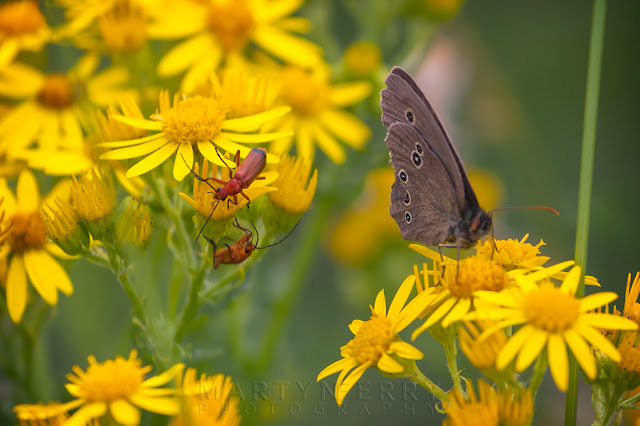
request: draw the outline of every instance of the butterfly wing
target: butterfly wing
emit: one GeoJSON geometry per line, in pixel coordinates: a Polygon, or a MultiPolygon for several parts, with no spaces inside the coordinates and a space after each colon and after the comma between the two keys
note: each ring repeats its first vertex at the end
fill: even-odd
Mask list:
{"type": "Polygon", "coordinates": [[[418,86],[410,75],[400,67],[394,67],[385,80],[387,87],[381,91],[382,122],[387,126],[400,122],[408,124],[418,132],[431,150],[439,159],[454,187],[454,196],[460,212],[470,207],[478,207],[478,201],[470,185],[460,158],[445,129],[435,112],[418,86]]]}
{"type": "Polygon", "coordinates": [[[427,245],[436,245],[444,242],[449,238],[451,225],[457,223],[460,217],[460,211],[456,201],[456,189],[441,159],[434,153],[414,127],[408,124],[396,122],[390,125],[385,141],[390,151],[391,162],[395,170],[395,181],[392,187],[390,213],[398,224],[403,238],[427,245]]]}

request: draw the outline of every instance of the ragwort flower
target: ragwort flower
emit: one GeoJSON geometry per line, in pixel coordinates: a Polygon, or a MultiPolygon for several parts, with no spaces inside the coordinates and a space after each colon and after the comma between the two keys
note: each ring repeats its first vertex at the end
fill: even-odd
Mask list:
{"type": "MultiPolygon", "coordinates": [[[[158,110],[149,120],[120,116],[115,118],[133,127],[158,132],[148,136],[131,140],[107,142],[98,145],[110,148],[117,148],[100,156],[101,159],[117,160],[147,156],[127,170],[126,177],[133,177],[146,173],[161,164],[176,152],[173,170],[173,177],[180,182],[189,173],[194,161],[194,149],[199,152],[212,163],[222,166],[226,166],[217,150],[216,146],[233,155],[240,150],[241,157],[245,157],[251,149],[241,144],[252,144],[266,142],[279,138],[289,136],[292,132],[247,134],[263,124],[288,112],[289,107],[278,107],[265,112],[240,118],[227,119],[227,106],[216,96],[206,97],[200,96],[186,97],[174,95],[172,106],[168,91],[161,91],[158,110]]],[[[267,163],[274,163],[279,160],[276,156],[267,153],[267,163]]],[[[227,164],[232,167],[237,165],[232,161],[226,160],[227,164]]]]}
{"type": "Polygon", "coordinates": [[[14,63],[0,69],[0,95],[20,101],[14,108],[0,119],[0,154],[28,160],[32,153],[28,150],[35,142],[39,148],[49,152],[61,149],[83,149],[83,127],[89,113],[93,114],[93,107],[98,106],[105,107],[113,100],[128,92],[121,87],[128,79],[128,75],[123,69],[113,68],[105,70],[93,75],[99,61],[96,56],[88,55],[83,58],[66,74],[44,74],[40,71],[24,64],[14,63]]]}
{"type": "Polygon", "coordinates": [[[19,52],[23,50],[30,51],[39,51],[42,47],[51,37],[51,32],[36,0],[18,0],[6,2],[0,6],[0,67],[3,67],[12,62],[19,52]]]}
{"type": "MultiPolygon", "coordinates": [[[[140,421],[139,408],[155,413],[169,416],[178,414],[180,406],[176,388],[160,388],[182,372],[184,364],[177,364],[161,374],[145,379],[145,374],[152,370],[151,366],[141,367],[142,361],[137,358],[137,350],[131,350],[128,360],[118,355],[114,360],[107,360],[99,364],[93,354],[88,357],[89,365],[85,372],[78,366],[73,367],[73,373],[66,376],[71,383],[66,384],[67,391],[76,399],[64,404],[47,406],[48,414],[53,415],[57,409],[60,414],[65,414],[71,410],[79,408],[64,424],[69,425],[78,425],[91,424],[108,413],[118,424],[129,425],[138,425],[140,421]]],[[[27,412],[40,406],[23,404],[14,409],[19,412],[27,412]]]]}
{"type": "Polygon", "coordinates": [[[568,384],[568,366],[567,345],[590,380],[595,379],[597,371],[596,364],[591,346],[595,347],[616,362],[620,360],[620,354],[613,344],[600,333],[598,329],[617,330],[636,330],[639,326],[628,319],[605,313],[589,312],[616,299],[617,295],[611,292],[602,292],[590,295],[580,299],[575,297],[580,277],[580,267],[576,266],[567,274],[559,288],[547,280],[557,271],[554,267],[515,277],[519,285],[498,293],[494,292],[478,292],[476,296],[484,303],[480,304],[473,315],[474,319],[489,319],[497,323],[485,331],[482,336],[489,335],[493,332],[511,326],[522,325],[510,338],[498,356],[496,363],[497,369],[503,369],[517,356],[515,365],[516,371],[523,371],[536,359],[542,350],[546,348],[552,377],[560,390],[566,391],[568,384]]]}
{"type": "Polygon", "coordinates": [[[272,151],[276,153],[288,153],[295,138],[296,155],[313,162],[316,144],[334,163],[343,163],[345,159],[345,151],[338,141],[339,140],[355,149],[362,149],[371,135],[369,128],[354,115],[342,109],[354,105],[366,98],[371,91],[371,84],[365,81],[330,85],[328,69],[326,65],[310,70],[292,66],[284,67],[281,72],[282,87],[280,96],[282,101],[292,109],[291,114],[264,126],[263,131],[284,130],[293,130],[295,136],[280,139],[271,144],[272,151]]]}
{"type": "Polygon", "coordinates": [[[345,397],[350,390],[368,368],[375,367],[384,372],[392,374],[404,372],[404,367],[396,358],[411,360],[421,359],[424,355],[417,348],[401,340],[398,334],[412,322],[432,302],[431,291],[425,291],[414,298],[405,306],[407,300],[413,288],[415,281],[415,275],[409,275],[398,290],[387,311],[384,290],[378,293],[374,306],[370,307],[372,314],[368,321],[355,320],[348,326],[355,336],[347,345],[341,347],[342,359],[330,365],[319,373],[317,381],[335,373],[340,372],[335,389],[336,404],[342,405],[345,397]]]}
{"type": "Polygon", "coordinates": [[[312,66],[320,61],[322,53],[319,47],[294,33],[307,31],[310,22],[303,18],[289,16],[301,6],[303,0],[210,0],[205,2],[174,1],[172,6],[155,15],[154,21],[148,29],[149,37],[157,39],[170,39],[187,38],[172,49],[158,63],[158,73],[162,76],[172,76],[188,70],[182,81],[182,90],[190,94],[200,79],[218,68],[223,63],[239,64],[247,61],[246,50],[255,46],[286,62],[306,66],[312,66]]]}
{"type": "Polygon", "coordinates": [[[198,380],[195,368],[187,368],[181,383],[183,403],[181,412],[171,419],[170,426],[237,426],[241,420],[238,407],[239,397],[231,396],[234,386],[231,377],[220,374],[209,376],[202,374],[198,380]]]}
{"type": "MultiPolygon", "coordinates": [[[[8,259],[8,266],[6,290],[7,306],[11,319],[16,323],[21,320],[27,301],[27,284],[29,280],[45,302],[51,305],[58,304],[58,290],[69,296],[73,293],[72,284],[66,272],[51,255],[63,258],[69,258],[54,244],[47,242],[44,224],[40,215],[41,199],[36,179],[30,171],[26,170],[19,175],[16,193],[17,199],[3,181],[0,186],[0,198],[4,197],[3,206],[12,225],[7,243],[0,250],[0,258],[8,259]]],[[[64,198],[64,193],[68,193],[68,186],[64,183],[53,189],[43,202],[52,204],[56,197],[64,198]]]]}

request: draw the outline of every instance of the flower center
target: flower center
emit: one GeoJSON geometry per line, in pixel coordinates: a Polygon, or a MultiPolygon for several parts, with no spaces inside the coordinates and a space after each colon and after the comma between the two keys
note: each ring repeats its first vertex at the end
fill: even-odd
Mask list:
{"type": "Polygon", "coordinates": [[[246,1],[244,0],[219,0],[210,2],[208,14],[208,23],[211,30],[216,36],[222,47],[227,52],[242,49],[248,41],[255,24],[253,16],[246,1]]]}
{"type": "Polygon", "coordinates": [[[454,297],[470,297],[476,291],[482,290],[493,291],[500,291],[508,284],[508,277],[504,269],[495,262],[478,257],[474,256],[461,260],[458,268],[446,268],[444,280],[447,284],[447,287],[454,297]]]}
{"type": "Polygon", "coordinates": [[[135,51],[145,44],[147,39],[146,26],[146,16],[142,8],[129,0],[122,0],[114,5],[112,9],[100,17],[98,24],[101,36],[107,48],[112,51],[125,52],[135,51]]]}
{"type": "Polygon", "coordinates": [[[571,327],[578,318],[580,302],[574,297],[561,291],[551,283],[543,283],[538,290],[527,293],[523,302],[523,311],[526,317],[537,327],[550,332],[561,332],[571,327]]]}
{"type": "Polygon", "coordinates": [[[139,359],[131,360],[118,357],[114,360],[108,360],[99,364],[93,364],[88,367],[86,373],[80,376],[80,381],[77,383],[84,398],[88,401],[114,401],[121,398],[126,398],[136,393],[144,380],[144,375],[148,367],[140,368],[141,362],[139,359]]]}
{"type": "Polygon", "coordinates": [[[162,120],[162,130],[169,139],[181,143],[189,143],[194,144],[201,141],[212,140],[219,132],[226,117],[227,107],[221,102],[215,98],[197,96],[195,97],[178,100],[171,109],[161,116],[153,116],[153,118],[162,120]]]}
{"type": "Polygon", "coordinates": [[[377,362],[388,349],[393,339],[393,334],[391,328],[391,321],[385,316],[377,313],[373,313],[369,321],[364,322],[354,338],[346,344],[348,354],[359,363],[364,364],[369,361],[377,362]]]}
{"type": "Polygon", "coordinates": [[[73,87],[66,75],[62,74],[54,74],[46,77],[46,78],[42,87],[36,96],[39,103],[46,108],[59,110],[64,109],[72,105],[75,101],[75,97],[73,87]]]}
{"type": "Polygon", "coordinates": [[[328,100],[328,87],[326,82],[299,68],[288,67],[282,72],[282,97],[295,113],[306,116],[314,116],[325,108],[328,100]]]}
{"type": "Polygon", "coordinates": [[[3,37],[18,36],[24,34],[35,32],[42,28],[46,27],[46,21],[39,8],[36,1],[29,0],[9,2],[0,6],[0,33],[3,37]]]}
{"type": "Polygon", "coordinates": [[[21,252],[31,249],[38,249],[43,247],[46,242],[45,226],[40,216],[39,212],[32,212],[30,213],[17,213],[10,218],[12,225],[12,229],[8,241],[12,251],[21,252]]]}

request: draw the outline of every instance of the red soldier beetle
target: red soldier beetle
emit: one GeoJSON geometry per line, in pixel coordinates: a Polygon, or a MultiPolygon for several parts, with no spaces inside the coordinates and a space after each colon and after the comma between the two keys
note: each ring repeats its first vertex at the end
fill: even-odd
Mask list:
{"type": "Polygon", "coordinates": [[[243,191],[248,188],[256,180],[262,180],[266,177],[258,175],[265,169],[267,152],[265,148],[253,148],[240,164],[240,150],[236,151],[234,162],[238,165],[235,172],[229,166],[216,148],[217,155],[229,170],[229,180],[225,181],[215,177],[204,178],[198,175],[189,165],[183,157],[187,166],[197,179],[209,185],[214,191],[214,197],[217,201],[213,207],[209,216],[197,236],[196,242],[217,206],[218,202],[228,199],[228,203],[238,204],[238,195],[243,196],[247,201],[247,209],[251,201],[243,191]],[[219,188],[213,187],[209,182],[211,180],[223,186],[219,188]]]}
{"type": "Polygon", "coordinates": [[[241,226],[236,217],[233,226],[245,232],[242,237],[231,245],[224,243],[226,247],[218,249],[216,243],[211,239],[205,236],[204,238],[213,245],[213,252],[212,257],[214,269],[218,269],[221,264],[239,264],[245,260],[257,249],[263,249],[271,247],[281,243],[288,238],[297,226],[298,222],[286,236],[276,243],[270,244],[263,247],[258,247],[259,235],[256,226],[251,222],[256,234],[256,240],[255,245],[252,241],[253,231],[241,226]]]}

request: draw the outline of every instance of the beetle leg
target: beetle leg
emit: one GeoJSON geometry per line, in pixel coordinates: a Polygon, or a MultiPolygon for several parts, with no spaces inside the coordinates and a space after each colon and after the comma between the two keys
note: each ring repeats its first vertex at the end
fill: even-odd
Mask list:
{"type": "Polygon", "coordinates": [[[249,209],[249,207],[251,200],[246,194],[243,193],[245,192],[240,192],[240,196],[241,195],[248,201],[247,204],[247,209],[249,209]]]}

